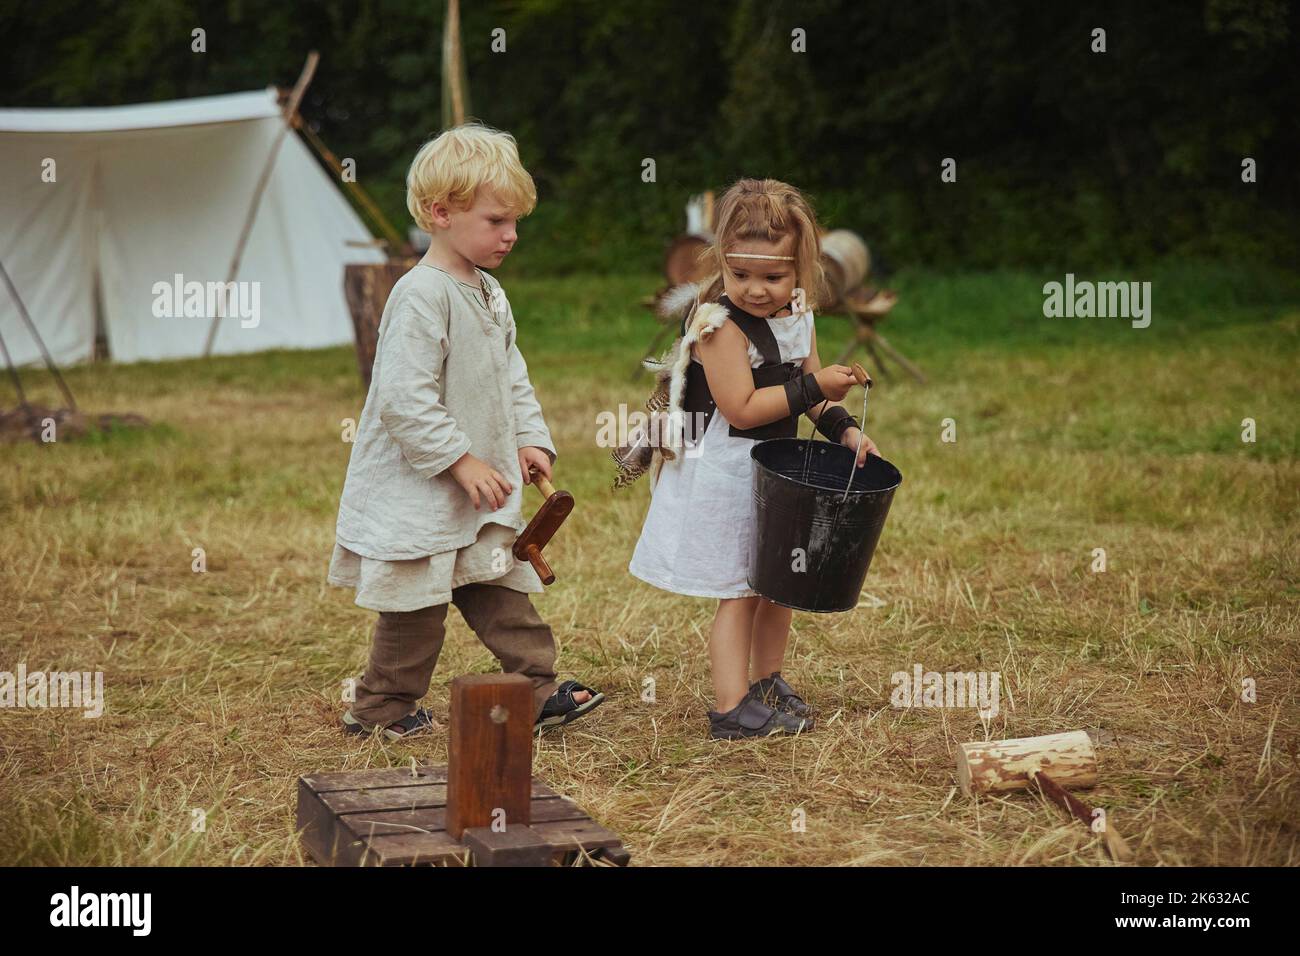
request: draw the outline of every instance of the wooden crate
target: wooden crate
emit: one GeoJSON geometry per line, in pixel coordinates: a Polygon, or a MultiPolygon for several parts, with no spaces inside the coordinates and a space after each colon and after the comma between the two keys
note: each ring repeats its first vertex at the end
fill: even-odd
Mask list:
{"type": "MultiPolygon", "coordinates": [[[[473,862],[465,845],[449,836],[445,829],[447,768],[440,765],[402,768],[313,774],[298,779],[297,827],[308,853],[318,864],[332,866],[466,865],[473,862]]],[[[580,859],[625,866],[630,858],[619,837],[590,818],[576,803],[556,793],[536,778],[532,781],[529,829],[550,844],[552,861],[560,866],[580,859]]]]}

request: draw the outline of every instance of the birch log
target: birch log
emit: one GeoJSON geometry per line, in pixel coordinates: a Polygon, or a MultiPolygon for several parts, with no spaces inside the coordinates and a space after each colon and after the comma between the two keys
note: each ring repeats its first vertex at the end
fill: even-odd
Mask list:
{"type": "Polygon", "coordinates": [[[1054,781],[1064,787],[1085,788],[1095,785],[1098,778],[1096,756],[1090,739],[1084,730],[1030,738],[960,744],[957,757],[957,772],[960,785],[964,794],[1023,789],[1030,785],[1030,770],[1046,771],[1054,781]]]}

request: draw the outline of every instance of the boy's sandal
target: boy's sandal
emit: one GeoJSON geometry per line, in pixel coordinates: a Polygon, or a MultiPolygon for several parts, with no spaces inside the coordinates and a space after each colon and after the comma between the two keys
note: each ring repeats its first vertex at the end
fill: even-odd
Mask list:
{"type": "Polygon", "coordinates": [[[545,703],[540,715],[535,722],[535,730],[564,725],[580,717],[594,709],[605,699],[605,695],[594,690],[575,680],[566,680],[558,685],[557,689],[545,703]],[[586,691],[591,695],[588,700],[580,703],[574,700],[573,695],[581,691],[586,691]]]}
{"type": "Polygon", "coordinates": [[[770,706],[799,717],[810,717],[813,713],[813,708],[805,702],[783,678],[778,670],[767,678],[761,679],[750,686],[749,695],[770,706]]]}
{"type": "MultiPolygon", "coordinates": [[[[392,740],[400,740],[410,736],[426,733],[436,728],[430,712],[425,708],[419,708],[416,713],[406,716],[384,728],[384,736],[392,740]]],[[[349,710],[342,718],[345,732],[352,734],[366,734],[371,732],[349,710]]]]}
{"type": "Polygon", "coordinates": [[[755,697],[746,697],[737,707],[727,713],[709,712],[710,736],[715,739],[737,739],[753,737],[765,737],[777,734],[797,734],[810,731],[814,728],[814,721],[808,718],[799,717],[768,706],[755,697]]]}

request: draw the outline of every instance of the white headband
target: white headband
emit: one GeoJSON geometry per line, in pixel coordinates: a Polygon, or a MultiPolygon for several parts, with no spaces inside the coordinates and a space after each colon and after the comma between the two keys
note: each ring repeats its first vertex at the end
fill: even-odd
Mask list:
{"type": "Polygon", "coordinates": [[[785,256],[757,254],[733,253],[726,253],[725,257],[736,257],[783,261],[795,261],[795,256],[785,256]]]}

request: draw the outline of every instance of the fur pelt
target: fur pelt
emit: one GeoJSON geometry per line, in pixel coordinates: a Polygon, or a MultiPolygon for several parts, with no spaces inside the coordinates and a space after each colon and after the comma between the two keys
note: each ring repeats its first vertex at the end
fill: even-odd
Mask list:
{"type": "Polygon", "coordinates": [[[700,288],[692,283],[671,289],[661,300],[660,312],[665,318],[672,319],[694,306],[686,330],[659,359],[646,358],[642,365],[655,374],[655,387],[645,405],[652,415],[661,415],[657,444],[645,433],[638,433],[627,447],[617,449],[611,454],[620,470],[613,486],[625,487],[650,470],[652,494],[664,461],[677,458],[672,449],[683,447],[684,403],[687,371],[691,358],[691,346],[707,338],[727,320],[728,313],[725,307],[716,303],[696,304],[700,288]]]}

